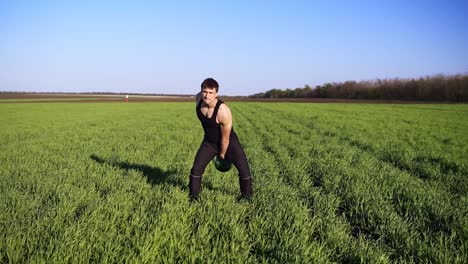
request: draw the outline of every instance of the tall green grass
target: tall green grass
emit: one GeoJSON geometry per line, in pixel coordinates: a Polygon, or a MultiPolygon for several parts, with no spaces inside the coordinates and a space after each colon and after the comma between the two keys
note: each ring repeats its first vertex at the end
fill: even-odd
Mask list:
{"type": "Polygon", "coordinates": [[[468,257],[467,252],[468,105],[391,105],[254,103],[229,103],[234,117],[234,126],[247,154],[254,178],[255,199],[251,202],[236,202],[239,187],[236,169],[220,174],[211,163],[205,172],[201,200],[189,203],[187,186],[189,172],[203,132],[194,112],[195,103],[49,103],[13,104],[0,104],[0,263],[125,262],[152,263],[220,263],[224,262],[247,263],[358,263],[464,263],[468,257]]]}

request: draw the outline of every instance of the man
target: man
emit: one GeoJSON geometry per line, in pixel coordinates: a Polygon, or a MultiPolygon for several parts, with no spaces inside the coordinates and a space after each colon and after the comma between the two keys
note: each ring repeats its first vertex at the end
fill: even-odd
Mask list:
{"type": "Polygon", "coordinates": [[[231,161],[237,169],[239,173],[240,190],[241,194],[240,199],[246,199],[250,200],[252,197],[252,178],[245,153],[232,126],[232,117],[230,109],[224,102],[217,98],[219,86],[216,80],[208,78],[201,83],[201,92],[197,94],[196,99],[197,104],[196,108],[196,112],[204,130],[204,138],[195,157],[189,180],[190,200],[197,199],[201,190],[201,186],[202,176],[208,163],[217,155],[222,159],[227,159],[231,161]]]}

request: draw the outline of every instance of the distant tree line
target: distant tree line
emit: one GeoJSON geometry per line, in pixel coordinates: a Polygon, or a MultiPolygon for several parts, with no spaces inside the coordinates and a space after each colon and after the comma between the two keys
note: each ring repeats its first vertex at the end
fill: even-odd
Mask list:
{"type": "Polygon", "coordinates": [[[464,102],[468,102],[468,74],[461,74],[459,75],[438,75],[416,79],[389,79],[355,82],[357,81],[349,81],[338,83],[326,83],[312,88],[306,84],[304,88],[288,89],[284,90],[278,89],[272,89],[266,92],[255,94],[248,97],[254,98],[332,98],[357,99],[405,100],[442,101],[464,102]]]}

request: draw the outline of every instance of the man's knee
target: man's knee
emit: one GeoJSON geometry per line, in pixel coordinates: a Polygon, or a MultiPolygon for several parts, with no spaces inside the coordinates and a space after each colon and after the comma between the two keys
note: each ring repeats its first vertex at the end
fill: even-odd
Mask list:
{"type": "Polygon", "coordinates": [[[192,174],[190,175],[198,176],[202,176],[205,170],[206,169],[201,166],[195,166],[197,165],[193,166],[190,173],[192,174]]]}
{"type": "Polygon", "coordinates": [[[238,175],[242,178],[244,178],[250,176],[252,176],[251,175],[247,159],[246,158],[245,154],[242,153],[242,155],[238,155],[234,157],[233,158],[232,160],[238,171],[238,175]]]}

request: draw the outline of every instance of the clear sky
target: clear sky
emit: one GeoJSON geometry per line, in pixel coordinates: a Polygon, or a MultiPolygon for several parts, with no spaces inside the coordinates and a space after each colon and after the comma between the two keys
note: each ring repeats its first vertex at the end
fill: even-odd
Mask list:
{"type": "Polygon", "coordinates": [[[296,1],[292,0],[244,1],[145,1],[137,0],[127,1],[111,0],[50,1],[0,0],[0,91],[85,92],[97,91],[178,94],[195,94],[204,78],[213,76],[220,84],[220,95],[248,95],[276,88],[281,89],[303,87],[306,83],[313,87],[328,82],[393,78],[415,78],[438,74],[468,73],[468,1],[433,0],[355,1],[296,1]]]}

